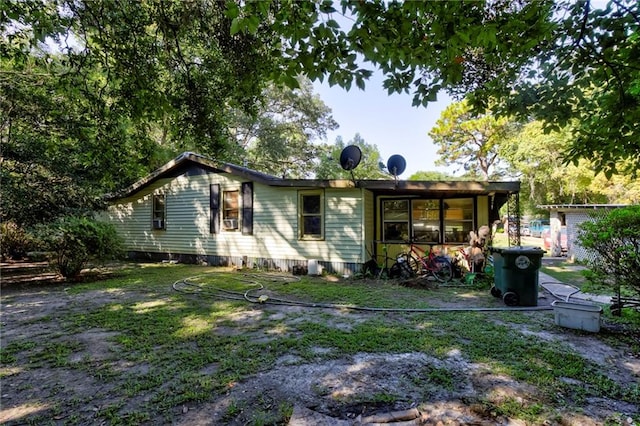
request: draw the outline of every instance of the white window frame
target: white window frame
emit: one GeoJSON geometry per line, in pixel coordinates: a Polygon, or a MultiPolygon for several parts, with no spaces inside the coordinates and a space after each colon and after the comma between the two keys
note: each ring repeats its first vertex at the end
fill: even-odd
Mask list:
{"type": "Polygon", "coordinates": [[[299,240],[324,240],[325,236],[325,213],[324,190],[310,190],[308,191],[300,191],[298,194],[298,224],[299,240]],[[304,201],[305,197],[311,197],[315,196],[319,197],[319,212],[304,212],[304,201]],[[318,217],[320,229],[320,234],[312,233],[305,233],[305,224],[308,218],[318,217]]]}
{"type": "Polygon", "coordinates": [[[161,231],[166,229],[166,215],[167,199],[165,193],[156,193],[152,195],[151,217],[152,221],[151,226],[153,230],[161,231]],[[162,209],[157,208],[157,200],[162,200],[162,209]]]}
{"type": "Polygon", "coordinates": [[[240,213],[240,191],[236,189],[237,190],[227,190],[223,191],[222,203],[223,221],[223,230],[228,231],[236,231],[239,229],[240,213]],[[235,207],[227,207],[227,199],[233,194],[235,194],[235,207]]]}

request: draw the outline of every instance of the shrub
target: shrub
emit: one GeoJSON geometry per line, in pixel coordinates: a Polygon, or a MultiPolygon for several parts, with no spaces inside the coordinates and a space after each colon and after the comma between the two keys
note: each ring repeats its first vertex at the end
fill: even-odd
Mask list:
{"type": "Polygon", "coordinates": [[[112,225],[85,217],[77,217],[72,216],[59,219],[52,224],[40,228],[40,236],[48,248],[55,253],[57,266],[60,273],[66,278],[76,279],[90,260],[102,261],[116,258],[122,254],[122,242],[112,225]]]}
{"type": "Polygon", "coordinates": [[[10,258],[16,260],[24,258],[32,243],[31,238],[27,232],[13,221],[8,221],[0,223],[0,245],[2,258],[10,258]]]}
{"type": "Polygon", "coordinates": [[[619,296],[621,291],[627,289],[640,296],[640,205],[611,210],[601,217],[597,217],[592,221],[582,222],[578,234],[578,241],[584,247],[593,251],[596,255],[593,261],[588,262],[592,272],[588,278],[596,283],[602,283],[611,287],[619,296]]]}

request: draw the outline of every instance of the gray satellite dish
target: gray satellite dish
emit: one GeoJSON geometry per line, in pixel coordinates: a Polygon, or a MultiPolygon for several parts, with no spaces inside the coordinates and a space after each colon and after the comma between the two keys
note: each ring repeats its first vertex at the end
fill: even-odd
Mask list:
{"type": "Polygon", "coordinates": [[[351,145],[344,148],[341,153],[340,158],[340,164],[343,169],[347,171],[351,171],[357,167],[361,161],[362,153],[359,147],[354,145],[351,145]]]}
{"type": "Polygon", "coordinates": [[[406,160],[400,155],[392,155],[387,162],[387,170],[395,177],[399,176],[405,171],[406,165],[406,160]]]}

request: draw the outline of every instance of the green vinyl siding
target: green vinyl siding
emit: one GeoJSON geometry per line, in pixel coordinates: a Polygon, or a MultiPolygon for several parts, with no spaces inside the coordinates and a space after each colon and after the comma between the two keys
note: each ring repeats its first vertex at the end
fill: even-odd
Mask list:
{"type": "Polygon", "coordinates": [[[327,206],[325,210],[326,215],[325,222],[325,241],[327,248],[331,251],[330,256],[330,260],[343,260],[349,262],[361,262],[361,256],[362,238],[364,230],[363,225],[362,190],[356,189],[354,190],[327,190],[325,193],[325,201],[327,206]]]}
{"type": "Polygon", "coordinates": [[[210,184],[220,184],[220,191],[239,190],[243,180],[227,174],[210,173],[191,176],[181,176],[171,179],[159,181],[149,186],[143,195],[122,200],[108,209],[106,219],[115,224],[120,234],[124,237],[127,250],[132,251],[227,256],[246,256],[250,258],[267,258],[296,260],[317,259],[333,262],[361,262],[362,214],[362,191],[358,189],[326,189],[324,193],[325,208],[324,213],[325,239],[318,241],[303,241],[298,239],[298,190],[294,188],[271,187],[254,182],[253,213],[253,235],[244,235],[240,232],[227,232],[223,230],[218,234],[210,234],[209,205],[210,184]],[[151,214],[153,194],[159,192],[165,193],[166,213],[166,229],[160,232],[151,229],[151,214]]]}
{"type": "Polygon", "coordinates": [[[299,219],[297,190],[289,188],[268,187],[257,184],[254,195],[254,235],[264,241],[262,255],[266,253],[268,257],[288,259],[317,259],[336,262],[360,262],[360,242],[362,230],[361,190],[338,190],[328,189],[324,191],[324,238],[320,240],[300,240],[298,231],[299,219]]]}

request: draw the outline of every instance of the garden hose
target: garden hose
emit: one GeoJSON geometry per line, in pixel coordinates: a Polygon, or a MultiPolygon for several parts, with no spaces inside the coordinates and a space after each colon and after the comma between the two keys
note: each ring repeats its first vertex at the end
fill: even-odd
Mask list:
{"type": "MultiPolygon", "coordinates": [[[[568,302],[571,297],[572,296],[576,294],[581,292],[581,291],[578,287],[564,283],[561,284],[574,288],[574,291],[565,296],[561,296],[557,294],[546,288],[544,289],[547,291],[554,297],[560,300],[564,299],[565,302],[568,302]]],[[[558,282],[548,281],[547,282],[543,282],[539,285],[544,287],[545,284],[558,284],[558,282]]]]}
{"type": "MultiPolygon", "coordinates": [[[[289,300],[266,295],[254,295],[254,293],[265,289],[264,285],[254,279],[237,279],[237,280],[254,286],[243,293],[219,288],[214,286],[203,286],[192,281],[200,276],[176,281],[172,286],[175,291],[185,294],[202,294],[229,300],[244,301],[254,304],[266,304],[328,309],[376,312],[419,313],[444,312],[493,312],[516,311],[534,311],[553,310],[552,306],[508,307],[469,307],[465,308],[457,307],[427,308],[389,308],[358,306],[341,304],[308,302],[289,300]]],[[[253,274],[257,278],[273,278],[272,274],[253,274]]],[[[251,274],[244,274],[248,278],[251,274]]],[[[283,281],[286,276],[280,277],[283,281]]],[[[294,281],[296,277],[291,277],[294,281]]]]}

